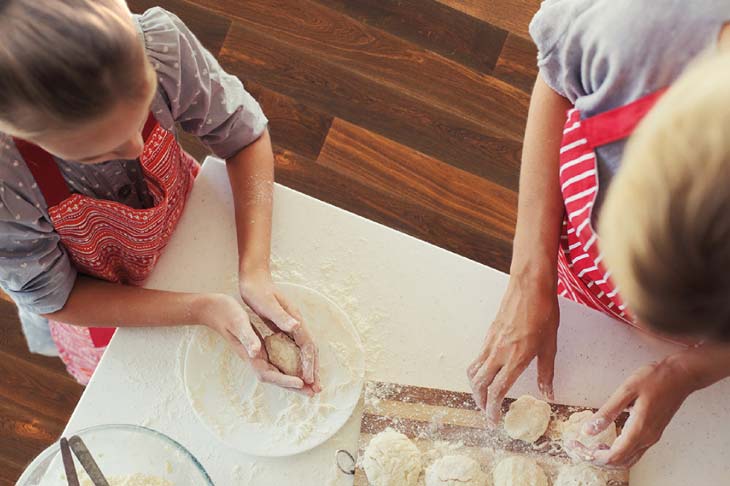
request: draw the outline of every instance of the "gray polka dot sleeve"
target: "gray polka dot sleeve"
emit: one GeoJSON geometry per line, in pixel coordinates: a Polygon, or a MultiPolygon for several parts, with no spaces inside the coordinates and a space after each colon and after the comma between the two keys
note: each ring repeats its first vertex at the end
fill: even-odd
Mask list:
{"type": "MultiPolygon", "coordinates": [[[[174,15],[160,8],[153,8],[138,18],[145,42],[148,55],[157,73],[160,85],[167,97],[167,102],[173,121],[179,123],[183,130],[200,138],[219,158],[229,158],[260,137],[266,128],[268,121],[257,101],[246,91],[238,78],[225,72],[210,52],[206,50],[190,30],[174,15]]],[[[166,110],[162,106],[157,114],[164,116],[166,110]]]]}

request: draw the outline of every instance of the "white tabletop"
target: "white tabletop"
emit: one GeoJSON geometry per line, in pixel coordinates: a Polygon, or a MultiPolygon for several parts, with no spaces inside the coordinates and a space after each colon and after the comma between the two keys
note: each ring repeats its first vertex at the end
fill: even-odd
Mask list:
{"type": "MultiPolygon", "coordinates": [[[[505,274],[329,205],[279,185],[275,194],[273,253],[275,278],[311,286],[335,300],[349,315],[362,337],[368,357],[368,379],[465,391],[469,390],[464,368],[475,354],[495,313],[508,278],[505,274]]],[[[360,410],[331,441],[307,453],[283,459],[258,459],[228,448],[198,422],[188,402],[179,372],[187,328],[167,329],[123,329],[118,331],[66,428],[68,432],[103,423],[126,423],[146,425],[168,434],[188,448],[201,461],[217,486],[252,484],[260,486],[349,484],[348,478],[337,474],[333,464],[333,452],[340,448],[355,450],[359,431],[360,410]]],[[[199,176],[179,226],[146,286],[171,290],[235,292],[237,260],[231,192],[223,163],[209,158],[199,176]]],[[[561,322],[556,370],[556,398],[563,403],[598,407],[631,371],[674,350],[673,346],[653,340],[586,308],[561,301],[561,322]]],[[[690,396],[660,441],[632,471],[631,486],[722,485],[730,475],[730,409],[730,382],[726,381],[690,396]]],[[[534,362],[510,393],[515,396],[525,392],[536,393],[534,362]]]]}

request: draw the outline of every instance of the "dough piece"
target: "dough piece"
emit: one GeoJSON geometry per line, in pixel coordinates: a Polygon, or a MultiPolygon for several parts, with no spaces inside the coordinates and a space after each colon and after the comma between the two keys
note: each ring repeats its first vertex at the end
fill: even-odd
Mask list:
{"type": "Polygon", "coordinates": [[[551,416],[551,409],[549,404],[541,400],[536,399],[528,395],[523,395],[511,404],[510,408],[504,418],[504,427],[506,432],[511,438],[521,440],[529,443],[533,443],[545,433],[549,424],[551,416]]]}
{"type": "Polygon", "coordinates": [[[283,332],[280,332],[267,336],[264,340],[265,347],[269,357],[270,362],[279,369],[282,373],[293,376],[300,376],[302,373],[301,354],[301,350],[289,336],[283,332]]]}
{"type": "Polygon", "coordinates": [[[593,467],[588,464],[584,463],[563,467],[560,471],[554,486],[605,486],[607,481],[605,474],[599,469],[593,467]]]}
{"type": "Polygon", "coordinates": [[[493,476],[494,486],[548,486],[548,480],[546,475],[540,466],[532,459],[520,456],[511,456],[500,461],[495,468],[493,472],[493,476]]]}
{"type": "Polygon", "coordinates": [[[561,432],[563,447],[570,457],[579,461],[583,460],[580,455],[575,453],[568,444],[572,441],[577,441],[588,448],[594,448],[601,444],[604,444],[610,447],[617,438],[616,424],[612,422],[609,426],[600,433],[594,436],[588,435],[583,432],[583,427],[586,422],[590,421],[594,414],[589,410],[573,413],[561,426],[561,432]]]}
{"type": "Polygon", "coordinates": [[[479,464],[470,457],[462,455],[443,456],[426,469],[425,486],[487,486],[487,476],[481,469],[479,464]]]}
{"type": "Polygon", "coordinates": [[[394,430],[389,428],[373,437],[365,451],[362,463],[367,477],[372,486],[416,486],[423,468],[420,451],[406,436],[394,430]]]}

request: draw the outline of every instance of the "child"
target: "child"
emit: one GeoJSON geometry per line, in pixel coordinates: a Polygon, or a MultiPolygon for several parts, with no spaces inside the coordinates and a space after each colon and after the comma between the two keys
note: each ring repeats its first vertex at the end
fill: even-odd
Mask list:
{"type": "Polygon", "coordinates": [[[724,49],[729,33],[730,10],[726,2],[706,0],[688,5],[680,1],[636,2],[629,0],[545,0],[529,29],[538,46],[540,74],[532,96],[525,138],[517,224],[510,282],[499,312],[480,353],[468,370],[475,398],[493,424],[499,419],[501,402],[510,387],[535,356],[538,361],[538,386],[551,399],[559,315],[557,295],[577,301],[637,327],[706,340],[704,345],[687,349],[634,373],[585,427],[588,434],[599,433],[625,408],[633,403],[630,421],[609,451],[573,445],[598,466],[629,467],[654,443],[689,394],[730,374],[730,346],[722,343],[730,334],[730,315],[727,304],[727,224],[713,225],[730,209],[730,195],[726,182],[730,167],[726,108],[730,98],[727,86],[729,56],[715,53],[677,80],[688,64],[704,51],[724,49]],[[626,139],[657,102],[661,105],[647,117],[622,163],[626,139]]]}
{"type": "Polygon", "coordinates": [[[0,285],[17,304],[31,351],[60,355],[70,372],[80,383],[87,383],[116,326],[207,325],[229,339],[238,354],[251,362],[261,379],[310,394],[319,391],[316,347],[297,313],[275,292],[269,268],[273,174],[273,156],[264,113],[238,80],[224,72],[213,57],[178,18],[158,7],[133,17],[123,0],[57,0],[53,2],[13,0],[0,2],[0,285]],[[304,371],[301,377],[285,376],[269,363],[265,351],[246,314],[234,298],[220,294],[177,293],[143,289],[137,286],[148,276],[178,222],[199,167],[178,145],[173,131],[176,123],[205,142],[216,155],[226,159],[234,196],[240,259],[239,268],[241,297],[258,314],[292,336],[302,349],[304,371]],[[247,192],[268,190],[268,197],[247,197],[247,192]]]}

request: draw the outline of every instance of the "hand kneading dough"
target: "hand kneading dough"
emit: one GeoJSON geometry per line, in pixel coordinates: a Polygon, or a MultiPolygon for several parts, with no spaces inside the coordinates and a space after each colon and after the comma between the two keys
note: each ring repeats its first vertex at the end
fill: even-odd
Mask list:
{"type": "Polygon", "coordinates": [[[457,455],[443,457],[435,462],[427,468],[426,473],[425,486],[487,486],[487,478],[477,462],[468,456],[457,455]]]}
{"type": "Polygon", "coordinates": [[[549,404],[541,400],[536,399],[528,395],[524,395],[512,403],[504,419],[504,427],[506,432],[511,438],[521,440],[530,443],[534,442],[544,434],[549,424],[551,415],[551,409],[549,404]]]}
{"type": "Polygon", "coordinates": [[[573,413],[561,426],[561,432],[563,447],[570,457],[576,460],[582,460],[580,456],[574,453],[568,444],[572,441],[577,441],[588,448],[594,448],[601,444],[611,446],[617,437],[616,424],[612,422],[609,426],[600,433],[594,436],[588,435],[583,432],[583,425],[593,417],[593,412],[587,410],[585,411],[573,413]]]}
{"type": "Polygon", "coordinates": [[[607,481],[604,473],[598,469],[584,463],[576,465],[568,466],[561,469],[554,486],[605,486],[607,481]]]}
{"type": "Polygon", "coordinates": [[[548,486],[548,480],[542,468],[533,460],[525,457],[517,456],[511,456],[500,461],[493,471],[493,476],[494,486],[548,486]]]}
{"type": "Polygon", "coordinates": [[[283,332],[279,332],[268,336],[264,340],[265,347],[269,357],[270,362],[283,373],[292,376],[300,376],[302,373],[301,354],[301,350],[289,336],[283,332]]]}
{"type": "Polygon", "coordinates": [[[374,437],[370,442],[364,453],[362,464],[367,477],[372,486],[416,486],[423,468],[420,451],[406,436],[392,429],[387,429],[374,437]]]}

